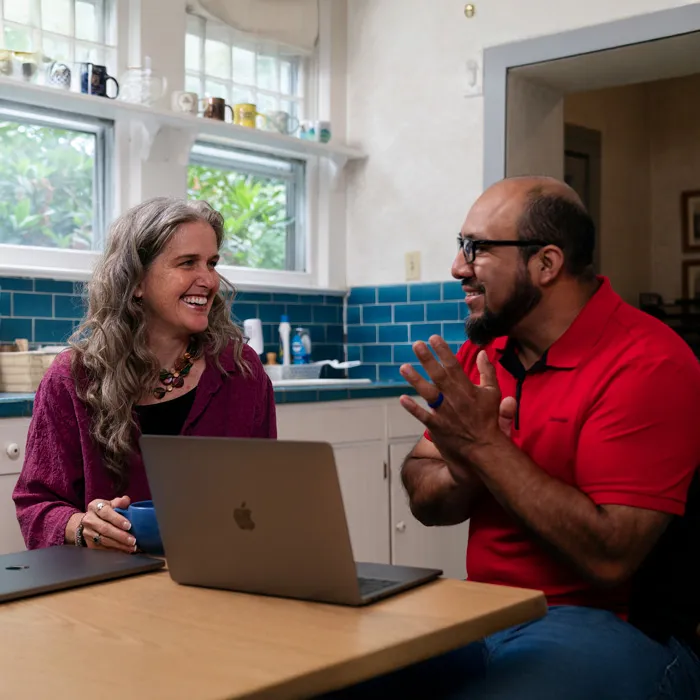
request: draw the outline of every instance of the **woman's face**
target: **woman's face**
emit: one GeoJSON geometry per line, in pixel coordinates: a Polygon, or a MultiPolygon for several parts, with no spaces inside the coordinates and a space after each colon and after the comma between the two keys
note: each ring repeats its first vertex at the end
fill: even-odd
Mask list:
{"type": "Polygon", "coordinates": [[[215,268],[219,258],[215,231],[209,224],[202,222],[192,222],[181,225],[159,255],[154,259],[136,293],[142,300],[150,333],[186,337],[206,330],[213,299],[219,288],[219,277],[215,268]]]}

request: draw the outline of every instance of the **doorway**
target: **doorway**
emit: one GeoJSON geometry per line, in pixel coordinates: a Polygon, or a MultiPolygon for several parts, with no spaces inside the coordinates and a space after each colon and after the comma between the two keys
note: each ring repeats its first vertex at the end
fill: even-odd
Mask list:
{"type": "Polygon", "coordinates": [[[484,185],[489,185],[507,175],[547,174],[569,182],[586,203],[599,231],[595,264],[627,302],[638,304],[641,293],[658,293],[667,303],[677,301],[688,287],[688,269],[700,269],[700,245],[694,249],[692,236],[683,229],[682,201],[691,193],[700,191],[700,124],[696,116],[700,107],[700,4],[694,4],[596,26],[487,49],[484,54],[484,185]]]}

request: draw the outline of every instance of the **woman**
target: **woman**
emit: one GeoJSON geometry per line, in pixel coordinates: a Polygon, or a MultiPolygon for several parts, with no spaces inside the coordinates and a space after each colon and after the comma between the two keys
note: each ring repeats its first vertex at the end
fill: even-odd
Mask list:
{"type": "Polygon", "coordinates": [[[89,301],[87,317],[70,340],[70,348],[57,357],[37,390],[23,469],[13,493],[18,519],[28,549],[65,544],[134,552],[139,545],[129,533],[130,523],[113,509],[128,506],[130,502],[151,499],[137,440],[140,433],[202,436],[276,438],[276,425],[273,389],[256,353],[246,345],[240,329],[231,321],[230,308],[234,290],[219,291],[224,282],[216,270],[223,234],[223,218],[206,203],[157,197],[131,209],[112,225],[106,249],[88,285],[89,301]]]}

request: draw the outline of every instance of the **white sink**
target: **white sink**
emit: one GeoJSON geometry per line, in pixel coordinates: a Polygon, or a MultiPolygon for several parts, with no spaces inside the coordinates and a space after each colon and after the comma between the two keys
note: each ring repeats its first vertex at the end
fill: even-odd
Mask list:
{"type": "Polygon", "coordinates": [[[371,384],[371,379],[351,379],[336,378],[332,379],[291,379],[272,381],[273,387],[296,386],[321,386],[344,385],[371,384]]]}

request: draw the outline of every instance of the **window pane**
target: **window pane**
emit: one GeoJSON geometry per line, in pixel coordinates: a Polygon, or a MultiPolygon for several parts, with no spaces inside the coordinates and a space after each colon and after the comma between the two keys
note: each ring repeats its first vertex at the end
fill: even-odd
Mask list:
{"type": "Polygon", "coordinates": [[[95,42],[100,42],[100,27],[104,21],[95,4],[91,2],[82,2],[79,0],[76,3],[76,23],[75,32],[77,38],[95,42]]]}
{"type": "Polygon", "coordinates": [[[199,77],[190,75],[186,75],[185,80],[185,90],[201,95],[202,93],[201,81],[199,77]]]}
{"type": "MultiPolygon", "coordinates": [[[[76,44],[75,53],[77,63],[86,62],[92,62],[99,65],[105,65],[105,50],[99,47],[89,46],[88,45],[76,44]]],[[[80,72],[80,67],[76,66],[78,76],[80,72]]]]}
{"type": "Polygon", "coordinates": [[[248,103],[255,103],[254,92],[250,89],[234,86],[232,93],[232,100],[233,104],[248,103]]]}
{"type": "Polygon", "coordinates": [[[33,50],[33,38],[31,29],[17,26],[11,26],[6,24],[4,28],[5,42],[5,46],[8,50],[29,52],[33,50]]]}
{"type": "Polygon", "coordinates": [[[258,93],[257,102],[258,111],[262,112],[263,114],[267,114],[278,109],[278,102],[277,98],[264,94],[258,93]]]}
{"type": "Polygon", "coordinates": [[[222,249],[222,264],[261,269],[283,270],[286,264],[287,227],[291,223],[288,216],[286,181],[279,178],[259,176],[240,170],[202,165],[190,165],[188,169],[188,198],[206,200],[223,215],[225,222],[225,239],[222,249]]]}
{"type": "Polygon", "coordinates": [[[224,99],[228,101],[228,89],[226,85],[210,80],[205,80],[205,96],[210,97],[219,97],[224,99]]]}
{"type": "MultiPolygon", "coordinates": [[[[71,10],[72,0],[42,0],[41,5],[42,28],[45,30],[65,35],[71,35],[71,10]]],[[[78,6],[84,4],[79,2],[78,6]]],[[[78,11],[76,6],[76,17],[78,11]]]]}
{"type": "Polygon", "coordinates": [[[292,125],[294,132],[298,127],[298,122],[301,118],[299,111],[298,104],[296,101],[292,101],[280,100],[280,109],[288,113],[292,117],[296,119],[292,121],[292,125]]]}
{"type": "Polygon", "coordinates": [[[225,43],[218,41],[207,39],[205,42],[205,73],[209,75],[225,79],[230,79],[231,75],[230,57],[229,48],[225,43]]]}
{"type": "Polygon", "coordinates": [[[238,47],[234,46],[232,50],[233,56],[233,78],[236,82],[251,85],[255,85],[255,53],[238,47]]]}
{"type": "Polygon", "coordinates": [[[0,120],[0,243],[88,250],[92,248],[93,230],[93,178],[95,139],[93,135],[57,128],[0,120]]]}
{"type": "Polygon", "coordinates": [[[293,94],[292,75],[292,64],[288,61],[282,60],[280,63],[280,91],[285,94],[293,94]]]}
{"type": "Polygon", "coordinates": [[[275,58],[269,56],[259,55],[257,58],[257,87],[267,90],[277,91],[277,62],[275,58]]]}
{"type": "Polygon", "coordinates": [[[185,44],[185,65],[187,70],[200,71],[202,70],[201,63],[201,38],[192,34],[187,34],[185,44]]]}
{"type": "Polygon", "coordinates": [[[45,56],[55,61],[68,62],[71,60],[70,53],[70,42],[61,38],[44,35],[43,38],[43,49],[45,56]]]}
{"type": "Polygon", "coordinates": [[[3,4],[4,14],[4,19],[25,24],[31,24],[31,2],[28,0],[4,0],[3,4]]]}

